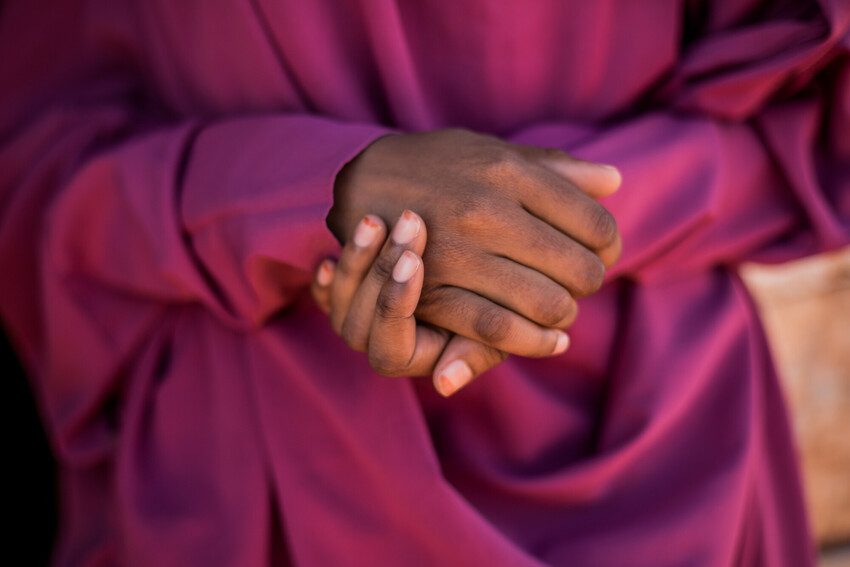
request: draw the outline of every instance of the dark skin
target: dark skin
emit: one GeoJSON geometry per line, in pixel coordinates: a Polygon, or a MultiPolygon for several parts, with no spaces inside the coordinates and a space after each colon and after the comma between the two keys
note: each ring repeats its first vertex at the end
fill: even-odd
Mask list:
{"type": "MultiPolygon", "coordinates": [[[[575,298],[594,292],[601,284],[605,268],[619,256],[620,240],[612,216],[594,199],[614,192],[621,181],[615,169],[577,160],[559,151],[506,143],[498,138],[455,129],[413,134],[392,135],[377,140],[347,165],[338,177],[334,205],[327,222],[339,239],[362,254],[344,253],[332,279],[329,309],[334,329],[356,350],[372,352],[374,310],[385,311],[393,305],[376,303],[382,288],[405,249],[422,258],[422,282],[415,317],[446,338],[444,348],[485,362],[474,364],[474,375],[504,359],[504,352],[537,357],[563,352],[565,335],[560,330],[570,325],[577,313],[575,298]],[[387,238],[387,250],[378,256],[375,242],[359,247],[350,240],[368,212],[375,215],[360,234],[368,233],[379,243],[386,239],[385,222],[400,219],[395,228],[408,227],[400,243],[387,238]],[[414,210],[420,215],[400,216],[405,209],[414,210]],[[424,252],[426,222],[428,251],[424,252]]],[[[428,374],[424,358],[413,366],[385,363],[383,355],[369,357],[377,371],[384,374],[428,374]]],[[[431,369],[441,366],[430,356],[431,369]]]]}
{"type": "Polygon", "coordinates": [[[379,227],[377,238],[366,246],[358,246],[352,237],[343,248],[338,265],[347,265],[345,270],[337,269],[337,263],[326,259],[318,269],[311,290],[318,305],[327,314],[341,313],[346,315],[346,323],[368,329],[367,350],[371,364],[380,374],[409,376],[433,374],[436,388],[442,394],[448,396],[480,374],[504,360],[506,353],[459,335],[453,335],[445,330],[417,323],[414,313],[421,294],[424,272],[421,254],[425,247],[426,231],[421,229],[412,241],[401,245],[387,237],[386,228],[381,220],[371,215],[363,221],[379,227]],[[394,266],[389,273],[374,268],[380,262],[394,266]],[[354,296],[339,292],[348,287],[357,288],[354,296]],[[447,379],[447,375],[456,376],[454,382],[447,379]]]}

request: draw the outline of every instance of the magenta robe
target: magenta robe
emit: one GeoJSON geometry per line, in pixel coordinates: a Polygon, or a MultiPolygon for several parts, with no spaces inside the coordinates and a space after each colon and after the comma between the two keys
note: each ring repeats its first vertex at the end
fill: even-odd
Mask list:
{"type": "Polygon", "coordinates": [[[0,304],[3,322],[29,371],[60,466],[62,506],[56,565],[260,565],[272,560],[300,565],[645,566],[809,565],[812,554],[788,420],[761,328],[735,267],[744,260],[778,261],[850,243],[850,12],[847,1],[826,0],[776,8],[754,1],[509,1],[277,0],[37,2],[9,0],[0,12],[0,304]],[[389,130],[411,131],[459,125],[617,165],[626,181],[606,203],[618,220],[626,250],[602,291],[583,301],[568,353],[545,361],[513,357],[450,399],[442,399],[425,379],[381,379],[339,339],[305,292],[315,265],[339,248],[324,224],[336,172],[368,143],[389,130]]]}

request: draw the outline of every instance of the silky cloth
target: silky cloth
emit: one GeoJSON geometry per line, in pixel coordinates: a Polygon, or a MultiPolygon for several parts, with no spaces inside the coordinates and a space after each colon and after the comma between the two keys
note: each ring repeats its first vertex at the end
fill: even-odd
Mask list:
{"type": "Polygon", "coordinates": [[[642,566],[811,565],[813,555],[786,410],[756,312],[735,270],[742,261],[781,261],[850,243],[850,12],[847,1],[761,2],[752,0],[566,1],[220,0],[205,2],[90,0],[45,3],[8,0],[0,14],[0,313],[32,380],[60,469],[61,523],[55,565],[299,565],[642,566]],[[625,251],[600,292],[583,300],[567,354],[542,361],[513,357],[448,400],[435,394],[428,379],[382,379],[339,339],[305,292],[316,264],[340,248],[325,224],[337,171],[379,135],[460,126],[618,166],[623,188],[604,202],[618,220],[625,251]]]}

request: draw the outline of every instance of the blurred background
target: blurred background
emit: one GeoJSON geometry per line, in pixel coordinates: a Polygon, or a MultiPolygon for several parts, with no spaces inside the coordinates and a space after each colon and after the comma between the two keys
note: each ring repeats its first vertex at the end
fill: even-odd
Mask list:
{"type": "Polygon", "coordinates": [[[821,563],[825,567],[850,567],[850,247],[836,253],[818,256],[779,266],[747,265],[740,270],[758,305],[789,404],[802,460],[806,494],[816,538],[822,549],[821,563]]]}
{"type": "MultiPolygon", "coordinates": [[[[850,247],[841,251],[779,266],[746,265],[741,272],[757,303],[776,360],[792,415],[803,465],[805,487],[816,539],[821,550],[821,567],[850,567],[850,247]]],[[[56,492],[54,466],[28,385],[8,344],[0,335],[0,361],[12,390],[4,399],[10,424],[5,428],[8,463],[11,478],[6,491],[8,505],[6,513],[12,527],[9,537],[11,557],[29,557],[28,565],[47,564],[57,523],[56,492]]]]}

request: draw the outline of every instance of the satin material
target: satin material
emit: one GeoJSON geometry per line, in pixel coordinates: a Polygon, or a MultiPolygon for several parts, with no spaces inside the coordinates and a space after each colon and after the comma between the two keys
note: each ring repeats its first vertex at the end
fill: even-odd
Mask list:
{"type": "Polygon", "coordinates": [[[777,379],[753,306],[735,271],[742,260],[778,261],[850,243],[850,9],[847,2],[663,1],[418,2],[383,0],[222,0],[205,3],[92,1],[54,3],[6,2],[0,23],[0,313],[30,373],[61,469],[62,530],[54,557],[56,565],[382,565],[805,566],[813,560],[792,440],[777,379]],[[427,379],[381,379],[334,334],[305,292],[315,265],[338,248],[324,223],[338,169],[379,135],[457,125],[619,166],[623,188],[604,202],[618,220],[625,252],[599,293],[582,301],[569,352],[548,360],[512,358],[448,400],[435,395],[427,379]]]}

